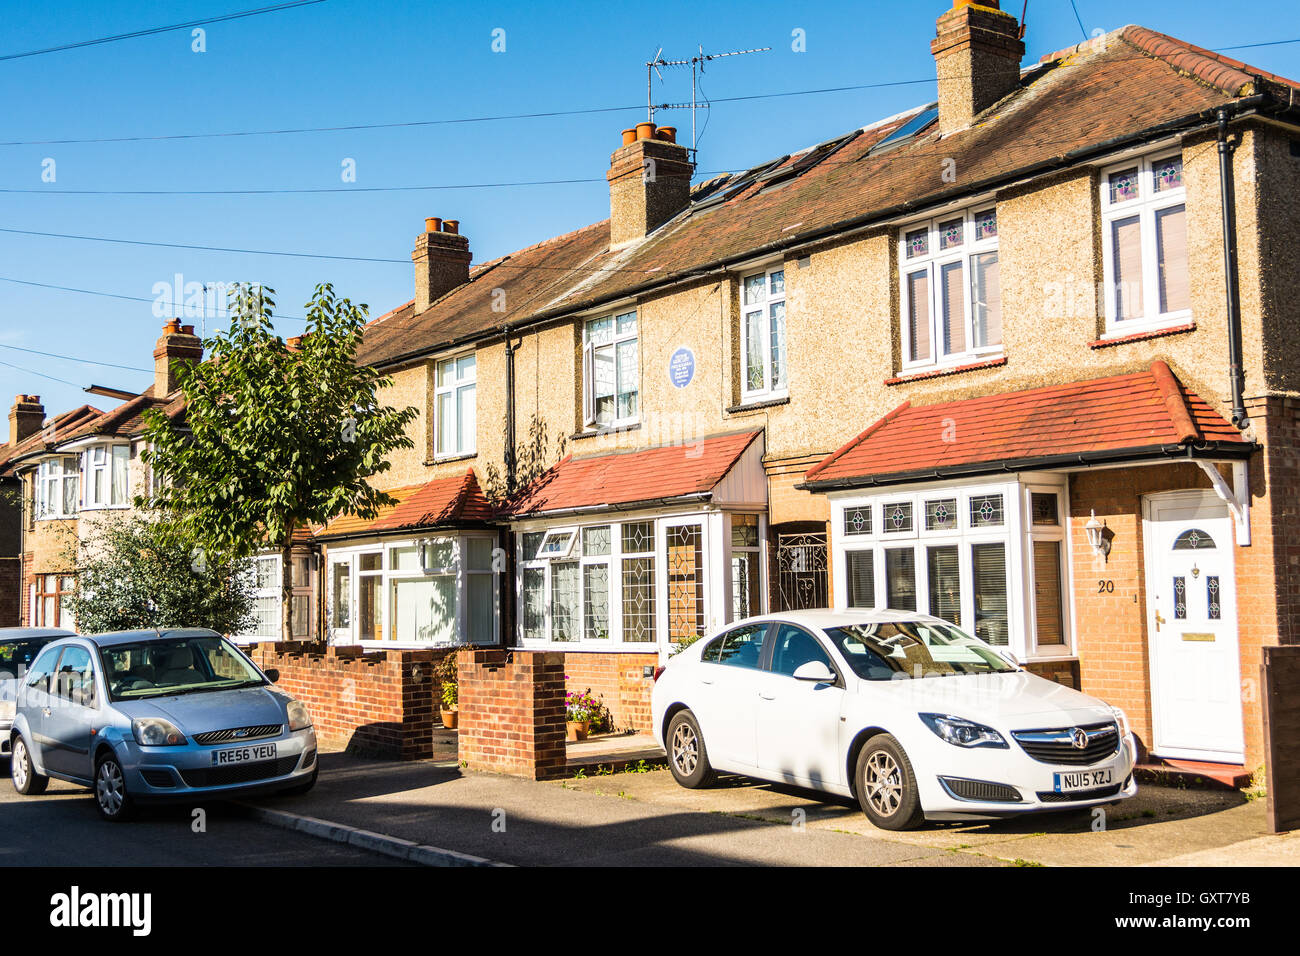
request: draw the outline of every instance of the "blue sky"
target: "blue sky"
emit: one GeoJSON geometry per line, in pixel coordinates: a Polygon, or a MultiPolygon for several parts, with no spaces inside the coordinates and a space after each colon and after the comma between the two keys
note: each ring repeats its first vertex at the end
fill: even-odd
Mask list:
{"type": "MultiPolygon", "coordinates": [[[[0,402],[7,408],[19,391],[39,393],[50,415],[92,400],[81,388],[92,383],[137,390],[150,383],[151,353],[161,325],[152,304],[157,283],[251,280],[273,286],[285,316],[300,315],[315,282],[327,281],[377,315],[412,297],[411,249],[425,215],[459,219],[479,262],[608,216],[608,195],[602,178],[622,128],[644,119],[644,107],[587,115],[382,130],[115,143],[43,144],[38,141],[386,123],[645,104],[645,62],[662,46],[666,57],[766,46],[773,51],[710,64],[702,88],[714,98],[905,80],[924,81],[879,89],[718,104],[700,140],[700,171],[740,169],[934,98],[933,64],[928,45],[946,2],[792,3],[455,3],[330,0],[315,5],[207,26],[205,52],[194,53],[189,30],[0,62],[4,122],[0,150],[0,189],[37,191],[0,194],[0,229],[398,260],[364,263],[156,248],[0,233],[0,364],[0,402]],[[265,195],[58,195],[60,190],[309,189],[343,192],[265,195]],[[560,179],[592,180],[575,184],[363,193],[361,187],[447,185],[560,179]],[[136,301],[15,284],[11,279],[138,297],[136,301]],[[110,368],[28,354],[7,345],[132,367],[110,368]],[[804,31],[806,52],[791,50],[795,29],[804,31]],[[505,30],[505,52],[491,49],[496,29],[505,30]],[[341,179],[346,160],[355,161],[355,183],[341,179]],[[52,159],[55,182],[42,181],[52,159]]],[[[194,0],[110,4],[90,0],[10,7],[0,56],[268,5],[273,0],[194,0]]],[[[1223,3],[1185,1],[1143,7],[1142,24],[1210,48],[1300,38],[1295,0],[1264,0],[1249,7],[1250,15],[1226,17],[1223,3]]],[[[1076,0],[1083,32],[1068,0],[1034,0],[1029,4],[1026,62],[1135,17],[1131,3],[1076,0]]],[[[1300,77],[1300,43],[1229,52],[1265,70],[1300,77]]],[[[675,71],[655,89],[656,103],[689,99],[689,72],[675,71]]],[[[689,137],[689,113],[659,114],[689,137]]],[[[276,324],[288,336],[303,323],[286,318],[276,324]]]]}

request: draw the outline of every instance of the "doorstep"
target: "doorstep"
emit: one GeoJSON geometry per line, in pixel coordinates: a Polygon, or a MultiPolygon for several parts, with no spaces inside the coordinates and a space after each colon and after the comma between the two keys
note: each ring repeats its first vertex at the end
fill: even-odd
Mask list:
{"type": "Polygon", "coordinates": [[[567,742],[567,770],[573,773],[581,769],[608,768],[612,771],[619,771],[643,762],[648,766],[666,766],[666,755],[651,734],[595,735],[581,741],[567,742]]]}
{"type": "Polygon", "coordinates": [[[1252,774],[1242,765],[1148,756],[1147,760],[1137,765],[1135,772],[1140,781],[1178,786],[1200,787],[1210,789],[1228,788],[1239,789],[1249,786],[1252,774]]]}

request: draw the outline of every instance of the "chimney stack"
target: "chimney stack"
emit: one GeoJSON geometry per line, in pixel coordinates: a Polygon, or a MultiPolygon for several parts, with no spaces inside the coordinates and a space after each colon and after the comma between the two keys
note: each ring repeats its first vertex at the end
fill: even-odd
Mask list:
{"type": "Polygon", "coordinates": [[[954,0],[953,8],[937,20],[937,35],[930,46],[936,63],[938,82],[939,128],[945,134],[969,127],[976,116],[1015,89],[1019,83],[1020,63],[1025,51],[1018,22],[1014,16],[1000,10],[998,0],[974,3],[969,0],[954,0]]]}
{"type": "Polygon", "coordinates": [[[426,233],[417,238],[412,257],[415,268],[415,313],[423,313],[436,300],[469,280],[471,256],[467,237],[459,235],[459,221],[431,217],[425,219],[426,233]]]}
{"type": "Polygon", "coordinates": [[[155,379],[153,393],[155,398],[164,398],[178,388],[176,371],[181,364],[201,361],[203,354],[202,340],[195,335],[193,325],[183,325],[174,317],[163,326],[163,334],[157,342],[153,353],[155,362],[155,379]]]}
{"type": "Polygon", "coordinates": [[[647,122],[622,132],[623,144],[612,155],[607,177],[610,189],[610,249],[620,249],[640,240],[686,207],[689,201],[691,176],[694,170],[687,149],[676,142],[676,130],[672,127],[657,127],[647,122]]]}
{"type": "Polygon", "coordinates": [[[18,394],[9,414],[9,430],[8,447],[13,448],[20,442],[41,430],[45,419],[45,411],[38,395],[18,394]]]}

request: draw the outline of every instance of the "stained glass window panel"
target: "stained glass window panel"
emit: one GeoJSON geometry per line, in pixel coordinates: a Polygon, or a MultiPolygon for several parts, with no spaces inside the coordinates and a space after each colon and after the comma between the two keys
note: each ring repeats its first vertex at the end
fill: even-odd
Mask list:
{"type": "Polygon", "coordinates": [[[653,557],[627,558],[622,561],[622,615],[623,639],[628,642],[653,642],[655,638],[655,574],[653,557]]]}
{"type": "Polygon", "coordinates": [[[906,257],[910,259],[929,255],[929,232],[927,227],[905,233],[906,257]]]}
{"type": "Polygon", "coordinates": [[[622,549],[624,553],[645,553],[654,551],[654,522],[630,522],[622,526],[622,549]]]}
{"type": "Polygon", "coordinates": [[[611,530],[609,525],[604,526],[590,527],[582,529],[582,552],[584,556],[600,556],[610,554],[611,542],[611,530]]]}
{"type": "Polygon", "coordinates": [[[1187,608],[1186,579],[1182,576],[1175,576],[1173,580],[1174,598],[1174,613],[1175,619],[1186,619],[1187,615],[1187,608]]]}
{"type": "Polygon", "coordinates": [[[762,312],[749,312],[745,316],[746,380],[746,388],[751,391],[763,390],[764,385],[763,338],[762,312]]]}
{"type": "Polygon", "coordinates": [[[1197,528],[1191,528],[1177,536],[1172,550],[1211,550],[1217,548],[1213,539],[1207,532],[1197,528]]]}
{"type": "Polygon", "coordinates": [[[1138,198],[1140,194],[1139,181],[1139,171],[1137,166],[1109,174],[1108,181],[1110,200],[1112,204],[1129,201],[1138,198]]]}
{"type": "Polygon", "coordinates": [[[1031,523],[1038,526],[1059,526],[1058,497],[1055,493],[1031,493],[1031,523]]]}
{"type": "Polygon", "coordinates": [[[959,218],[939,223],[938,229],[940,250],[946,250],[962,246],[964,235],[964,220],[959,218]]]}
{"type": "Polygon", "coordinates": [[[969,504],[971,528],[1003,526],[1004,518],[1003,497],[1000,493],[972,497],[969,504]]]}
{"type": "Polygon", "coordinates": [[[998,237],[996,209],[989,209],[974,213],[974,238],[976,242],[998,237]]]}
{"type": "Polygon", "coordinates": [[[957,503],[955,498],[946,498],[925,502],[925,527],[927,531],[953,530],[957,529],[957,503]]]}
{"type": "Polygon", "coordinates": [[[1221,620],[1220,585],[1220,578],[1216,576],[1207,576],[1206,582],[1207,592],[1207,614],[1210,620],[1221,620]]]}
{"type": "Polygon", "coordinates": [[[764,293],[766,277],[761,273],[756,275],[745,277],[743,281],[743,300],[745,305],[755,305],[763,302],[765,297],[764,293]]]}
{"type": "Polygon", "coordinates": [[[684,525],[668,528],[666,535],[669,640],[674,641],[702,635],[705,627],[704,606],[704,564],[702,548],[702,528],[697,525],[684,525]]]}
{"type": "Polygon", "coordinates": [[[746,548],[758,546],[758,516],[753,514],[732,514],[731,519],[731,541],[733,547],[742,547],[746,548]]]}
{"type": "Polygon", "coordinates": [[[913,531],[913,507],[911,502],[894,502],[885,504],[882,509],[884,533],[904,533],[913,531]]]}
{"type": "Polygon", "coordinates": [[[587,639],[596,640],[609,639],[609,565],[605,563],[587,565],[583,567],[584,634],[587,639]]]}
{"type": "Polygon", "coordinates": [[[844,533],[852,535],[857,534],[870,534],[872,530],[872,511],[870,506],[846,509],[844,513],[844,533]]]}
{"type": "Polygon", "coordinates": [[[1170,157],[1153,163],[1153,191],[1157,193],[1180,189],[1183,185],[1183,166],[1181,157],[1170,157]]]}

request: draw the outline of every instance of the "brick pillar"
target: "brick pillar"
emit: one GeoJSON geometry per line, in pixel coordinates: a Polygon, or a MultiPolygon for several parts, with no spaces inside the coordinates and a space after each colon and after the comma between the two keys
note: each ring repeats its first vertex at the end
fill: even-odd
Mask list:
{"type": "Polygon", "coordinates": [[[566,764],[563,653],[520,650],[480,649],[461,652],[458,658],[459,709],[458,744],[460,759],[468,769],[504,773],[539,780],[563,776],[566,764]]]}

